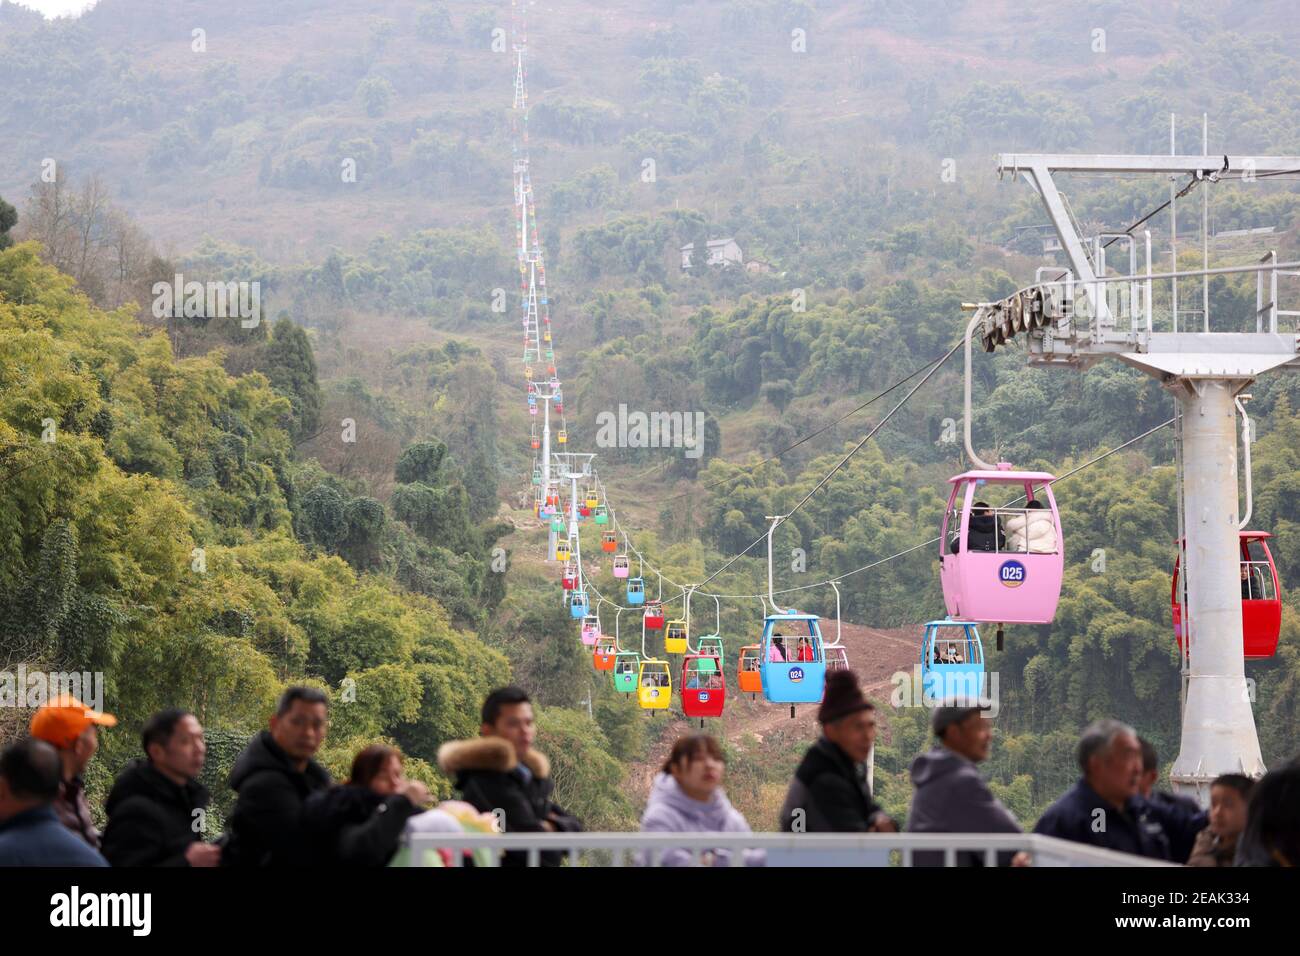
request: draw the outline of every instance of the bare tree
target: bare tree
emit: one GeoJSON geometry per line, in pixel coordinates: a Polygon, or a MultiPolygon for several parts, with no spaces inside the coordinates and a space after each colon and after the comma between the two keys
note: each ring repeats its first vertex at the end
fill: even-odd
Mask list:
{"type": "Polygon", "coordinates": [[[41,242],[46,260],[75,279],[83,291],[102,308],[113,309],[134,300],[146,315],[153,278],[170,268],[160,260],[147,235],[123,211],[112,204],[107,187],[97,175],[88,178],[79,192],[70,182],[62,169],[53,182],[35,182],[23,216],[20,237],[41,242]]]}

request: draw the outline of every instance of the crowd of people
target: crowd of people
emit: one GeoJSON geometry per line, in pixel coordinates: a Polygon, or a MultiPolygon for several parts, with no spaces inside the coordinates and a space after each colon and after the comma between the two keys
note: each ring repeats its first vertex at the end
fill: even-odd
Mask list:
{"type": "MultiPolygon", "coordinates": [[[[378,743],[356,753],[347,780],[337,784],[316,758],[328,731],[328,698],[315,687],[291,687],[282,694],[267,728],[253,737],[235,762],[227,782],[237,796],[222,833],[207,825],[211,796],[199,780],[207,756],[203,729],[195,714],[176,708],[153,715],[141,730],[141,755],[121,768],[104,803],[105,829],[100,833],[85,794],[84,773],[98,750],[98,733],[118,722],[65,694],[36,710],[27,735],[0,752],[0,866],[242,866],[527,865],[528,853],[477,850],[457,862],[444,850],[434,858],[412,858],[410,836],[423,832],[579,832],[583,825],[555,802],[549,760],[533,747],[536,730],[532,701],[518,686],[495,689],[483,703],[478,738],[442,745],[437,762],[461,797],[435,804],[428,785],[406,776],[401,751],[378,743]]],[[[1156,789],[1160,766],[1155,748],[1124,723],[1103,718],[1084,729],[1076,751],[1080,777],[1036,822],[1035,834],[1192,866],[1300,866],[1300,759],[1257,779],[1230,773],[1213,780],[1208,811],[1189,798],[1156,789]]],[[[876,738],[876,711],[850,670],[830,672],[817,716],[821,732],[797,766],[778,818],[781,831],[794,833],[898,832],[899,826],[873,798],[866,765],[876,738]]],[[[1023,829],[978,771],[992,750],[992,726],[982,706],[940,706],[933,713],[934,747],[916,757],[910,768],[913,796],[903,830],[918,833],[1017,834],[1023,829]]],[[[722,789],[727,760],[716,738],[698,732],[678,739],[653,782],[640,826],[644,833],[748,834],[752,830],[722,789]]],[[[765,865],[764,851],[748,848],[737,861],[723,846],[713,850],[667,849],[654,861],[664,865],[765,865]]],[[[916,851],[914,866],[944,865],[944,851],[916,851]]],[[[984,853],[962,850],[954,861],[960,866],[984,866],[984,853]]],[[[1030,865],[1028,853],[997,853],[998,865],[1030,865]]],[[[564,853],[541,851],[540,866],[560,866],[564,853]]]]}

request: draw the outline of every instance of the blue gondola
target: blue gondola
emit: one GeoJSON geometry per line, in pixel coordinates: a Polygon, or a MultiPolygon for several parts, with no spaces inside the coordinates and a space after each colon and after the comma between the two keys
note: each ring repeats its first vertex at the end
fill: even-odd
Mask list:
{"type": "Polygon", "coordinates": [[[580,619],[586,616],[589,612],[589,603],[585,591],[577,590],[571,591],[570,608],[571,618],[580,619]]]}
{"type": "Polygon", "coordinates": [[[639,577],[628,578],[626,596],[627,602],[629,606],[643,606],[645,603],[645,587],[643,578],[639,577]]]}
{"type": "Polygon", "coordinates": [[[794,704],[820,702],[824,689],[826,662],[818,615],[791,612],[765,616],[761,648],[762,685],[765,698],[771,702],[794,704]]]}
{"type": "Polygon", "coordinates": [[[977,625],[973,622],[939,620],[926,623],[921,652],[922,696],[930,701],[978,702],[984,695],[984,656],[977,625]]]}

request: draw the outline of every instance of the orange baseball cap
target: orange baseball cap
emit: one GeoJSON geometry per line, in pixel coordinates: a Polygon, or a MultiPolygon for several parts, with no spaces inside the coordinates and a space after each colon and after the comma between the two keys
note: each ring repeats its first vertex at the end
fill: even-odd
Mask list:
{"type": "Polygon", "coordinates": [[[91,725],[110,727],[117,725],[117,718],[111,714],[98,712],[88,708],[78,699],[68,694],[61,694],[40,707],[33,716],[29,728],[32,736],[61,749],[67,748],[91,725]]]}

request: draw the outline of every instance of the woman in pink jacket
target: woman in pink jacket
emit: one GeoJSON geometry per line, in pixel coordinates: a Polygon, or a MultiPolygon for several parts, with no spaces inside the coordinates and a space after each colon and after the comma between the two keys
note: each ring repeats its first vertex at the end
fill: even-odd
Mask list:
{"type": "MultiPolygon", "coordinates": [[[[641,823],[641,832],[700,833],[752,833],[744,818],[730,803],[721,787],[726,760],[716,739],[706,734],[695,734],[678,739],[660,773],[656,775],[641,823]]],[[[684,848],[665,849],[660,861],[663,866],[688,866],[694,863],[692,851],[684,848]]],[[[701,852],[700,865],[730,866],[730,849],[721,848],[701,852]]],[[[760,849],[746,849],[743,862],[748,866],[763,866],[766,853],[760,849]]],[[[638,863],[644,863],[644,854],[638,854],[638,863]]]]}

